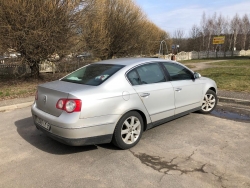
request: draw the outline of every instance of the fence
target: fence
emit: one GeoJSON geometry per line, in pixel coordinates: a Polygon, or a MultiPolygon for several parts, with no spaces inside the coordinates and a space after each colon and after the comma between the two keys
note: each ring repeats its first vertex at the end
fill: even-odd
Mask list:
{"type": "MultiPolygon", "coordinates": [[[[93,62],[93,60],[89,60],[77,58],[72,58],[74,59],[65,59],[61,61],[57,62],[53,62],[45,61],[39,64],[39,71],[42,72],[50,72],[54,73],[57,72],[64,73],[68,73],[73,71],[85,65],[93,62]]],[[[200,59],[211,58],[227,57],[240,56],[250,56],[250,50],[244,51],[246,50],[240,50],[242,51],[238,51],[216,52],[198,52],[194,51],[190,52],[180,52],[175,56],[175,60],[179,61],[182,60],[200,59]]],[[[22,64],[16,59],[15,61],[13,60],[7,64],[0,64],[0,76],[9,75],[20,76],[28,74],[31,72],[30,67],[27,65],[22,64]]],[[[172,59],[172,54],[167,54],[169,55],[161,56],[161,58],[169,59],[172,59]]]]}
{"type": "MultiPolygon", "coordinates": [[[[86,60],[81,59],[77,60],[66,60],[58,62],[53,62],[45,61],[40,64],[39,65],[39,72],[44,73],[53,73],[57,72],[62,73],[68,73],[73,71],[83,66],[92,62],[94,62],[90,60],[86,60]]],[[[20,76],[22,76],[31,73],[31,70],[29,66],[24,64],[19,64],[21,63],[17,64],[1,64],[0,67],[0,76],[12,75],[17,77],[20,76]]]]}
{"type": "Polygon", "coordinates": [[[31,71],[28,65],[0,65],[0,76],[1,76],[9,75],[20,76],[30,73],[31,71]]]}
{"type": "MultiPolygon", "coordinates": [[[[176,60],[185,60],[198,59],[215,58],[231,57],[240,56],[250,56],[250,50],[243,50],[239,51],[235,51],[217,52],[208,51],[210,52],[203,51],[199,52],[194,51],[190,52],[179,52],[176,56],[176,60]]],[[[166,59],[171,59],[171,54],[170,54],[166,56],[166,59]]]]}

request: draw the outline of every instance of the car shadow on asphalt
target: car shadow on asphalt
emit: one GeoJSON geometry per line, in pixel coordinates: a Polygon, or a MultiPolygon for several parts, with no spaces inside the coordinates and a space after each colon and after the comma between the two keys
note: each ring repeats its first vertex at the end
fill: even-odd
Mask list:
{"type": "Polygon", "coordinates": [[[89,146],[68,146],[52,139],[44,134],[36,128],[33,122],[33,118],[29,116],[29,118],[22,119],[15,122],[15,126],[17,127],[17,131],[20,136],[29,143],[35,147],[41,150],[52,154],[61,155],[69,154],[74,153],[84,152],[92,150],[98,149],[97,146],[93,145],[89,146]]]}
{"type": "Polygon", "coordinates": [[[111,143],[106,143],[108,144],[99,144],[96,146],[109,150],[122,150],[120,149],[111,143]]]}

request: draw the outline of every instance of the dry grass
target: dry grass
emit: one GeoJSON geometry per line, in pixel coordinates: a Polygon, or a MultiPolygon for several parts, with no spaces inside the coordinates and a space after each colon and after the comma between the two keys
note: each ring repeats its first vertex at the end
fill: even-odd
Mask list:
{"type": "Polygon", "coordinates": [[[232,91],[242,91],[250,93],[250,59],[248,58],[236,58],[232,59],[229,59],[225,61],[221,62],[212,63],[209,65],[214,66],[219,66],[202,70],[198,71],[198,72],[204,76],[210,77],[211,78],[215,80],[217,84],[219,89],[227,90],[232,91]]]}
{"type": "Polygon", "coordinates": [[[36,89],[39,84],[51,81],[56,80],[60,78],[66,74],[57,74],[53,75],[49,73],[43,73],[45,74],[41,74],[39,79],[25,78],[16,79],[18,78],[1,77],[0,80],[0,101],[3,100],[17,98],[21,98],[30,96],[35,95],[36,89]]]}
{"type": "Polygon", "coordinates": [[[191,69],[196,68],[196,66],[192,65],[184,65],[187,67],[191,69]]]}
{"type": "Polygon", "coordinates": [[[183,64],[197,63],[213,61],[221,60],[225,60],[226,61],[215,63],[212,64],[216,65],[227,65],[231,66],[234,65],[236,66],[240,64],[240,66],[242,62],[247,62],[242,64],[247,64],[249,63],[246,63],[250,61],[250,57],[246,56],[238,56],[236,57],[232,57],[220,58],[216,58],[200,59],[185,60],[177,61],[183,64]]]}
{"type": "Polygon", "coordinates": [[[211,64],[211,65],[215,66],[213,65],[224,66],[241,66],[250,67],[250,59],[235,59],[231,60],[227,60],[222,62],[216,62],[211,64]]]}

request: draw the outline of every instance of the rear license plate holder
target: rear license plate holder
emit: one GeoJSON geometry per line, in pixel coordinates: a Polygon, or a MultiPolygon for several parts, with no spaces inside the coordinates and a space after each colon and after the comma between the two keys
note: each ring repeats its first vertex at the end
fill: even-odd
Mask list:
{"type": "Polygon", "coordinates": [[[35,122],[40,126],[49,131],[51,127],[51,125],[46,121],[38,117],[35,117],[35,122]]]}

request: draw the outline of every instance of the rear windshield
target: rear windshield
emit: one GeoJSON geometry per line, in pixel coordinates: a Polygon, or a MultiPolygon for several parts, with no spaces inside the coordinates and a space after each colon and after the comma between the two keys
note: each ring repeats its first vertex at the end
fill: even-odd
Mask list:
{"type": "Polygon", "coordinates": [[[101,84],[109,78],[115,73],[119,70],[124,67],[124,65],[98,64],[93,64],[86,66],[68,75],[62,79],[60,80],[63,81],[82,84],[88,85],[97,86],[101,84]]]}

